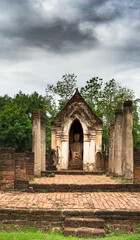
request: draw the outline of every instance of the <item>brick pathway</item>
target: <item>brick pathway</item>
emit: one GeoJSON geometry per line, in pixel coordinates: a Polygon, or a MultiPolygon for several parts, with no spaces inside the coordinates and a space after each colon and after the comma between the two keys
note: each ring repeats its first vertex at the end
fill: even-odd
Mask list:
{"type": "Polygon", "coordinates": [[[113,179],[110,178],[105,175],[55,175],[55,177],[46,177],[36,178],[32,181],[30,182],[41,184],[81,184],[79,185],[84,184],[114,184],[119,183],[113,179]]]}
{"type": "Polygon", "coordinates": [[[6,193],[0,193],[0,208],[29,208],[52,209],[85,209],[89,209],[112,210],[140,210],[140,193],[114,193],[104,192],[106,193],[101,192],[97,193],[98,192],[88,193],[33,193],[11,192],[13,193],[8,192],[6,193]]]}

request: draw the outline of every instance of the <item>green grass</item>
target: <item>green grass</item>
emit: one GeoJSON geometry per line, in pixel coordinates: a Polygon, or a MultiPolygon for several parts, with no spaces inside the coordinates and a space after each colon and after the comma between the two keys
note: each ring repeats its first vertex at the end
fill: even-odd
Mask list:
{"type": "Polygon", "coordinates": [[[120,177],[114,177],[111,175],[109,175],[110,179],[112,179],[119,183],[124,184],[128,184],[132,183],[132,180],[125,180],[120,177]]]}
{"type": "MultiPolygon", "coordinates": [[[[12,230],[5,232],[7,231],[0,231],[0,240],[79,240],[79,238],[71,237],[64,237],[62,233],[55,232],[47,233],[43,232],[43,231],[32,228],[30,230],[28,229],[16,231],[12,230]]],[[[127,234],[120,234],[122,235],[115,237],[117,236],[110,236],[103,238],[96,238],[96,240],[140,240],[140,234],[136,234],[131,233],[127,234]]],[[[87,238],[85,239],[87,240],[91,240],[91,238],[87,238]]],[[[80,238],[82,240],[86,238],[81,238],[80,238]]]]}

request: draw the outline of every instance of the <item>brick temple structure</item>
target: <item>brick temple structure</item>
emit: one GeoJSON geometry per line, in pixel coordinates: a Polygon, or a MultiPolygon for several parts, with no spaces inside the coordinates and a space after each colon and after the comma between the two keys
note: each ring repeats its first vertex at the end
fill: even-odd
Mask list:
{"type": "Polygon", "coordinates": [[[56,166],[57,170],[81,170],[92,171],[97,169],[96,160],[101,161],[100,158],[102,158],[102,121],[94,114],[80,94],[78,90],[77,90],[72,98],[68,102],[61,112],[57,115],[52,123],[52,139],[51,148],[55,151],[56,155],[56,166]]]}

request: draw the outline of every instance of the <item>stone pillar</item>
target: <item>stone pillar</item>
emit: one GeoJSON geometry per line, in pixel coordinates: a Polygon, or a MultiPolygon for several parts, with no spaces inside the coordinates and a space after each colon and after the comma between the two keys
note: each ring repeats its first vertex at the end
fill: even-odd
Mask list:
{"type": "MultiPolygon", "coordinates": [[[[60,170],[61,168],[62,156],[61,151],[62,151],[61,136],[61,131],[57,131],[56,138],[56,147],[57,145],[56,154],[56,162],[57,170],[60,170]]],[[[63,140],[65,141],[65,137],[63,140]]]]}
{"type": "Polygon", "coordinates": [[[68,141],[68,136],[67,135],[63,135],[62,138],[62,151],[61,166],[62,171],[63,170],[67,170],[68,168],[68,158],[69,148],[68,144],[69,146],[68,141]]]}
{"type": "Polygon", "coordinates": [[[46,121],[45,117],[41,117],[41,171],[46,171],[46,121]]]}
{"type": "Polygon", "coordinates": [[[115,125],[114,122],[111,122],[110,131],[110,135],[109,150],[109,171],[110,173],[114,172],[114,129],[115,125]]]}
{"type": "Polygon", "coordinates": [[[96,132],[96,152],[101,152],[102,150],[102,131],[103,133],[102,129],[97,129],[96,132]]]}
{"type": "Polygon", "coordinates": [[[84,141],[83,156],[83,170],[88,171],[89,171],[90,157],[90,143],[89,134],[84,134],[84,141]]]}
{"type": "Polygon", "coordinates": [[[90,163],[89,170],[92,170],[90,171],[95,170],[96,167],[95,164],[96,166],[95,161],[95,143],[96,135],[95,131],[93,131],[91,132],[90,141],[90,163]]]}
{"type": "Polygon", "coordinates": [[[114,173],[118,175],[118,176],[122,176],[122,132],[123,116],[123,111],[119,109],[117,111],[116,109],[115,116],[115,125],[114,142],[114,173]]]}
{"type": "Polygon", "coordinates": [[[57,150],[57,146],[56,148],[57,145],[56,140],[56,131],[52,125],[51,134],[51,149],[57,150]]]}
{"type": "Polygon", "coordinates": [[[9,191],[13,191],[14,189],[15,171],[15,149],[11,148],[0,148],[0,190],[9,191]]]}
{"type": "Polygon", "coordinates": [[[132,101],[126,101],[124,102],[123,119],[123,137],[122,142],[123,146],[122,157],[122,175],[123,179],[133,179],[133,137],[132,133],[133,127],[133,123],[132,106],[132,101]]]}
{"type": "Polygon", "coordinates": [[[41,123],[40,114],[40,110],[35,110],[35,112],[33,114],[33,120],[32,137],[32,152],[34,152],[34,175],[37,176],[41,176],[41,123]]]}

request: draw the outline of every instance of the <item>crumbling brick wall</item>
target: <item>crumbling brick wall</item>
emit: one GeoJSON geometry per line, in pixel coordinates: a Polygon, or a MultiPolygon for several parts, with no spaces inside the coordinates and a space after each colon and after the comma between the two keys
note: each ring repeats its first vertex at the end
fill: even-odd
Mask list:
{"type": "Polygon", "coordinates": [[[22,189],[24,184],[25,187],[27,185],[29,180],[33,179],[34,175],[34,153],[26,152],[28,153],[15,153],[15,149],[13,148],[0,148],[0,190],[8,191],[12,191],[16,189],[22,189]]]}
{"type": "Polygon", "coordinates": [[[133,179],[133,183],[136,184],[140,184],[140,148],[136,150],[138,151],[134,153],[134,164],[133,175],[134,173],[133,179]]]}
{"type": "Polygon", "coordinates": [[[15,153],[15,180],[26,180],[26,157],[25,159],[26,155],[25,153],[15,153]]]}
{"type": "Polygon", "coordinates": [[[5,190],[7,191],[12,190],[10,191],[14,190],[14,186],[15,172],[15,149],[11,148],[0,148],[0,190],[5,190]]]}

